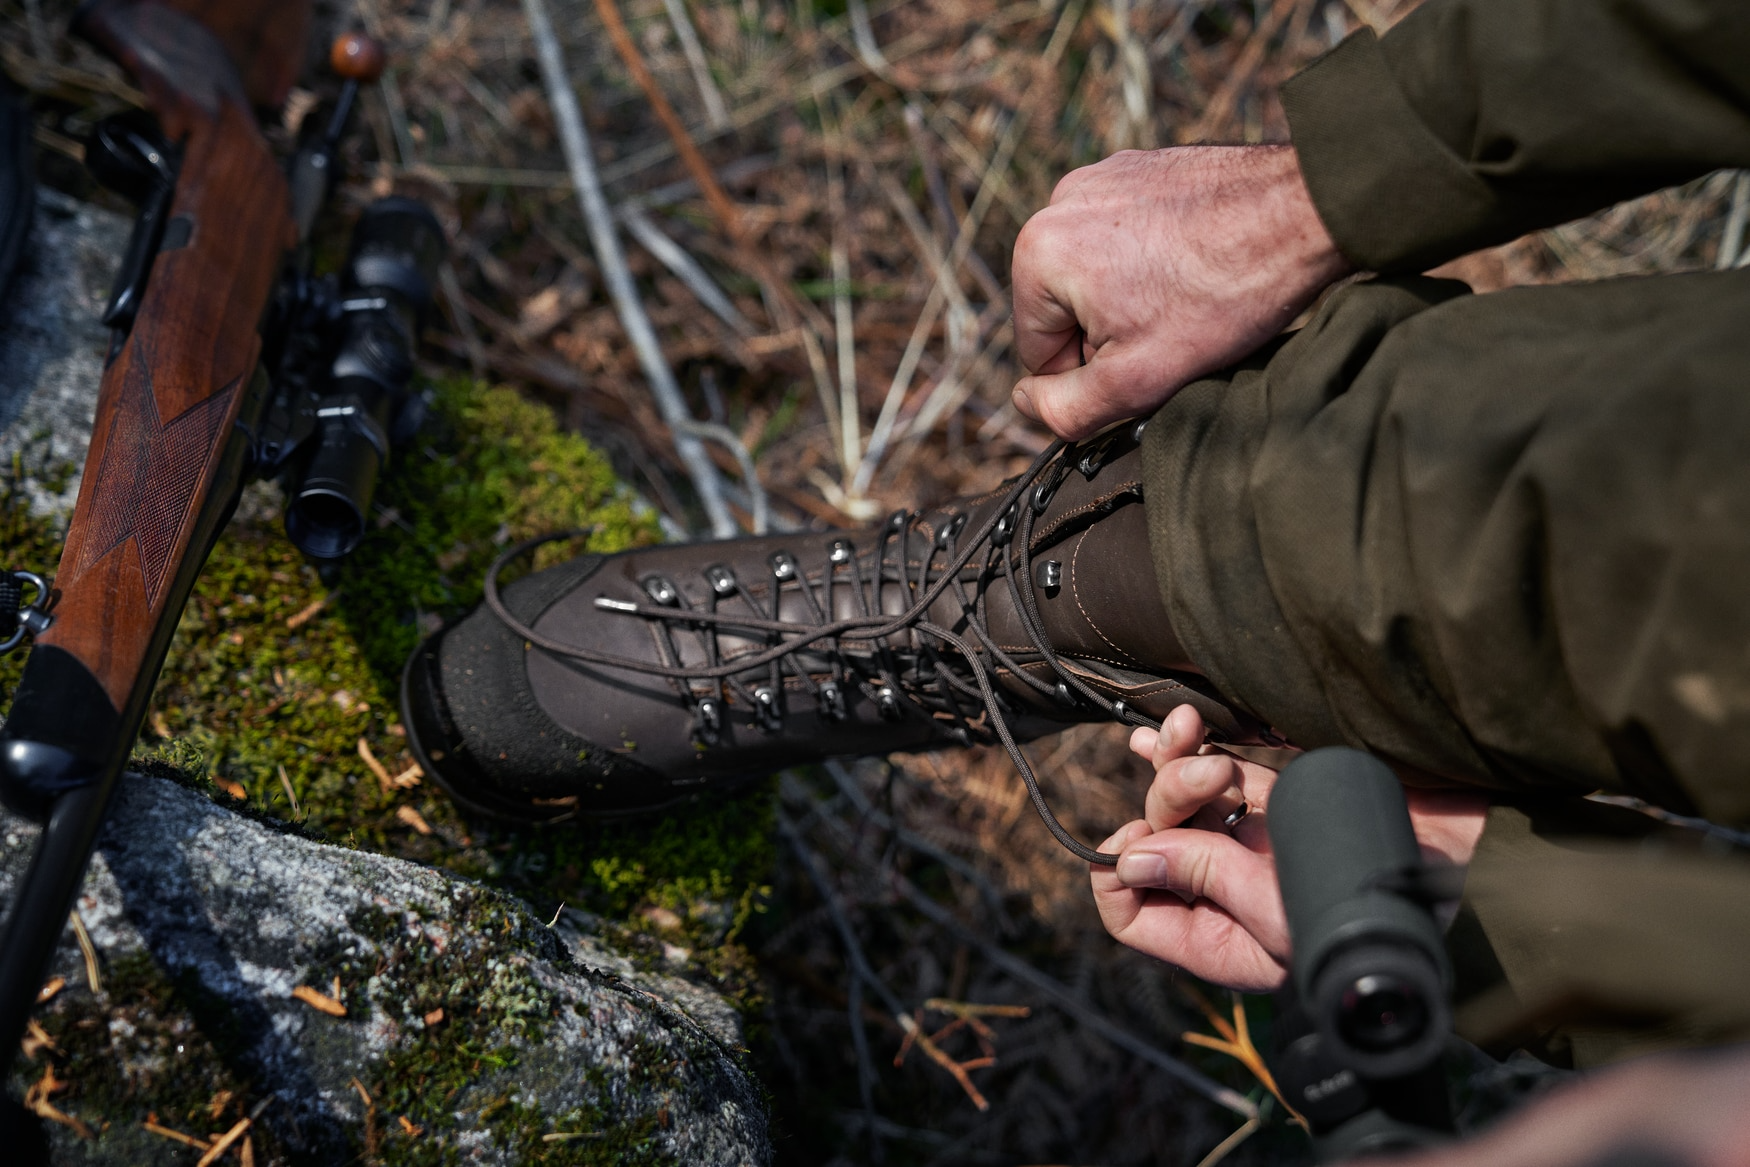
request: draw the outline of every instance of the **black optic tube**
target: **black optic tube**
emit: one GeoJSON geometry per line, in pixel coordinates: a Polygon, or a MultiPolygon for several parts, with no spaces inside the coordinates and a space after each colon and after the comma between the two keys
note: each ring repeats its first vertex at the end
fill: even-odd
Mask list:
{"type": "Polygon", "coordinates": [[[367,207],[354,230],[351,253],[343,274],[338,348],[327,373],[326,389],[316,406],[316,428],[308,463],[287,507],[287,535],[301,550],[319,559],[339,559],[352,551],[363,536],[377,477],[389,457],[391,432],[404,405],[413,370],[412,349],[422,315],[429,303],[444,249],[444,234],[431,210],[415,200],[391,196],[367,207]]]}

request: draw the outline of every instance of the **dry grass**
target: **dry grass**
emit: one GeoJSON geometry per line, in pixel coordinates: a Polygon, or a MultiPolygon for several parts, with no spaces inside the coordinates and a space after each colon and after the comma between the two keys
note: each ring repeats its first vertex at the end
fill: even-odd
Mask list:
{"type": "MultiPolygon", "coordinates": [[[[642,202],[651,221],[726,290],[747,327],[724,323],[642,247],[630,247],[632,270],[696,416],[729,427],[753,453],[781,524],[841,524],[990,487],[1022,466],[1047,438],[1007,406],[1015,369],[1005,288],[1012,239],[1063,173],[1115,150],[1203,140],[1267,141],[1287,136],[1276,86],[1361,23],[1384,29],[1415,0],[1212,0],[1202,3],[1071,0],[1060,6],[993,0],[630,0],[621,7],[634,47],[727,192],[735,222],[700,196],[589,0],[553,0],[552,9],[612,202],[642,202]]],[[[823,773],[785,779],[784,810],[828,863],[835,896],[879,977],[909,1010],[931,999],[1034,1006],[1031,1017],[990,1020],[996,1064],[973,1072],[986,1112],[930,1058],[892,1065],[904,1028],[849,974],[828,905],[793,869],[781,873],[775,911],[760,942],[770,990],[763,1052],[786,1162],[1193,1162],[1240,1122],[1070,1020],[983,956],[977,944],[919,914],[894,890],[902,877],[1150,1042],[1212,1068],[1221,1060],[1181,1046],[1178,1036],[1201,1021],[1166,971],[1114,946],[1096,925],[1083,868],[1041,830],[1005,755],[973,750],[859,766],[843,787],[823,773]],[[859,1057],[852,1016],[867,1017],[867,1054],[859,1057]]],[[[366,99],[342,197],[352,207],[392,190],[429,199],[452,236],[452,259],[431,359],[520,384],[609,451],[626,477],[681,526],[697,526],[696,505],[603,290],[569,186],[518,0],[359,0],[337,19],[363,24],[389,42],[393,71],[366,99]]],[[[1450,265],[1478,288],[1715,265],[1737,185],[1718,175],[1450,265]]],[[[92,119],[136,98],[111,65],[56,35],[71,6],[45,2],[40,26],[8,2],[0,37],[10,71],[34,91],[47,177],[89,194],[67,159],[92,119]]],[[[1086,727],[1029,748],[1067,827],[1094,841],[1134,814],[1147,776],[1115,728],[1086,727]]],[[[1302,1153],[1277,1120],[1233,1158],[1279,1161],[1302,1153]]],[[[969,1028],[943,1039],[953,1059],[983,1056],[969,1028]]],[[[335,83],[313,73],[307,84],[326,97],[335,83]]],[[[1228,1080],[1263,1095],[1237,1067],[1228,1080]]]]}

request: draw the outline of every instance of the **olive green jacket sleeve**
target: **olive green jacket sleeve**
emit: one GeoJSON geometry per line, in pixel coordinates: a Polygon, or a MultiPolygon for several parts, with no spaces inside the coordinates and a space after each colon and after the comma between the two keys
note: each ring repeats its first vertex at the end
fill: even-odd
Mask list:
{"type": "Polygon", "coordinates": [[[1366,32],[1351,37],[1284,86],[1283,100],[1308,186],[1322,218],[1345,255],[1363,269],[1418,272],[1465,253],[1721,168],[1750,166],[1750,5],[1740,0],[1429,0],[1380,39],[1366,32]]]}
{"type": "Polygon", "coordinates": [[[1408,275],[1361,282],[1334,292],[1306,327],[1232,369],[1182,389],[1148,423],[1143,450],[1151,551],[1174,633],[1222,694],[1303,747],[1349,744],[1383,757],[1408,780],[1490,789],[1503,804],[1492,815],[1465,888],[1472,935],[1455,937],[1455,954],[1495,968],[1467,978],[1493,1005],[1465,1015],[1465,1035],[1491,1043],[1568,1038],[1568,1055],[1586,1065],[1662,1042],[1750,1039],[1750,980],[1750,863],[1700,852],[1662,859],[1634,841],[1592,845],[1599,829],[1586,794],[1602,789],[1739,829],[1750,828],[1750,464],[1749,269],[1468,293],[1458,283],[1408,275]]]}
{"type": "Polygon", "coordinates": [[[1459,979],[1456,1027],[1463,1036],[1496,1052],[1525,1047],[1551,1063],[1587,1067],[1663,1049],[1743,1041],[1750,1036],[1750,855],[1694,830],[1665,826],[1638,812],[1570,800],[1545,800],[1494,807],[1467,876],[1465,906],[1447,939],[1459,979]]]}

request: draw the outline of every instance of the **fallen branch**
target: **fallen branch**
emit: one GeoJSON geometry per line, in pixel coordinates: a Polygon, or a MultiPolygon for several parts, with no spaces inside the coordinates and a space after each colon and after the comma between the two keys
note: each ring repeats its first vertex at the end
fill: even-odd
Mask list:
{"type": "Polygon", "coordinates": [[[654,330],[638,296],[594,162],[593,149],[543,0],[522,0],[552,111],[598,264],[625,331],[633,345],[660,413],[670,426],[676,450],[693,484],[714,535],[725,539],[739,532],[724,500],[721,481],[700,440],[682,427],[692,420],[678,386],[664,358],[654,330]]]}
{"type": "Polygon", "coordinates": [[[721,94],[714,81],[701,43],[685,6],[684,0],[664,0],[665,8],[701,97],[710,127],[716,131],[726,130],[731,122],[721,94]]]}
{"type": "Polygon", "coordinates": [[[636,240],[686,286],[703,305],[740,336],[746,338],[754,335],[759,331],[734,305],[727,295],[689,253],[660,230],[637,203],[628,202],[620,207],[619,217],[636,240]]]}

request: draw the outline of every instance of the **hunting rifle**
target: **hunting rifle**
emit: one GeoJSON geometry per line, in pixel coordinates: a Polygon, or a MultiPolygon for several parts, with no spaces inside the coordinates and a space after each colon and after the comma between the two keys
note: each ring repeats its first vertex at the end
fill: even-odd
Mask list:
{"type": "Polygon", "coordinates": [[[137,202],[140,210],[103,321],[113,331],[84,472],[58,569],[49,585],[25,572],[38,594],[20,615],[34,645],[0,736],[0,801],[44,826],[0,934],[0,1065],[10,1065],[49,968],[188,594],[248,475],[279,476],[287,488],[287,530],[294,543],[319,560],[348,553],[363,534],[374,480],[394,441],[417,425],[422,400],[410,392],[411,346],[443,250],[443,232],[428,209],[407,199],[383,199],[363,212],[340,280],[312,276],[310,237],[337,170],[337,150],[360,84],[375,80],[384,65],[382,48],[361,35],[336,40],[330,64],[345,80],[339,98],[283,169],[258,124],[255,110],[279,110],[304,63],[311,21],[311,0],[90,0],[74,18],[74,30],[120,62],[144,92],[147,111],[106,119],[92,132],[85,156],[95,178],[137,202]]]}

